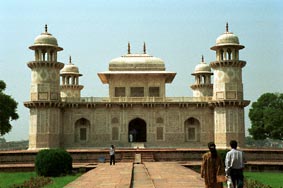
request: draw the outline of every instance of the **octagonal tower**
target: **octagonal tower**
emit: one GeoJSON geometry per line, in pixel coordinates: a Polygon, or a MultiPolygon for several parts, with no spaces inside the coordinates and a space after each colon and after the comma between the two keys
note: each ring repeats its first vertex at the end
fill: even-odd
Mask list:
{"type": "Polygon", "coordinates": [[[248,105],[250,101],[243,100],[242,68],[246,65],[246,61],[239,60],[239,51],[245,47],[240,44],[237,36],[231,32],[229,32],[228,23],[226,25],[226,31],[216,39],[216,45],[210,48],[216,52],[216,61],[210,63],[210,65],[214,71],[214,77],[213,96],[212,105],[214,109],[215,142],[218,148],[228,148],[229,146],[230,140],[237,140],[240,146],[244,145],[245,130],[244,119],[244,107],[248,105]]]}
{"type": "Polygon", "coordinates": [[[32,71],[31,78],[30,101],[24,103],[26,107],[30,108],[30,120],[29,143],[29,149],[32,149],[58,147],[60,142],[59,139],[61,118],[60,115],[60,69],[62,69],[64,65],[63,63],[57,61],[57,52],[58,52],[64,49],[58,46],[57,39],[50,34],[47,30],[47,24],[45,27],[45,31],[35,38],[34,44],[28,47],[35,52],[35,59],[27,64],[32,71]]]}

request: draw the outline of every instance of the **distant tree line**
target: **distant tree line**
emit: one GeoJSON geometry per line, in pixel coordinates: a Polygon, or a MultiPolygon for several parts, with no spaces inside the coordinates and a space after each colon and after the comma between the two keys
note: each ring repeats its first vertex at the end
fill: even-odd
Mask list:
{"type": "Polygon", "coordinates": [[[261,95],[256,102],[253,102],[251,108],[249,112],[249,116],[251,123],[251,127],[249,130],[250,135],[256,140],[274,139],[275,140],[283,140],[283,94],[281,93],[266,93],[262,95],[261,95]]]}
{"type": "Polygon", "coordinates": [[[28,142],[28,140],[16,141],[12,141],[6,142],[5,138],[0,138],[0,150],[23,150],[28,149],[29,140],[28,142]]]}

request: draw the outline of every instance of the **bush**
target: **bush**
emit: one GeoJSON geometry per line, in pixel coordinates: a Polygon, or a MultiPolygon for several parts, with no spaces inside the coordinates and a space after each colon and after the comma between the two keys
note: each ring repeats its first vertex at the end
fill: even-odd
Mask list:
{"type": "Polygon", "coordinates": [[[55,177],[66,174],[70,173],[72,169],[72,159],[69,153],[64,150],[60,149],[46,149],[38,152],[38,153],[35,160],[35,167],[36,173],[40,176],[55,177]]]}
{"type": "Polygon", "coordinates": [[[225,160],[227,152],[231,150],[218,150],[218,152],[217,150],[218,154],[221,158],[224,163],[225,163],[225,160]]]}

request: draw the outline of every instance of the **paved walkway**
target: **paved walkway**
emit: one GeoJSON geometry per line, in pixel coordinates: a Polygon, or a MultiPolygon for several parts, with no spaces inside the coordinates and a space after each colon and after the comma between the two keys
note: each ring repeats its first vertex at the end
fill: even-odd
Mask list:
{"type": "Polygon", "coordinates": [[[173,162],[146,162],[143,164],[121,163],[116,163],[116,166],[111,166],[107,163],[99,163],[96,168],[84,174],[80,177],[66,186],[66,188],[132,188],[184,188],[182,187],[190,188],[205,188],[204,183],[199,174],[177,163],[173,162]]]}

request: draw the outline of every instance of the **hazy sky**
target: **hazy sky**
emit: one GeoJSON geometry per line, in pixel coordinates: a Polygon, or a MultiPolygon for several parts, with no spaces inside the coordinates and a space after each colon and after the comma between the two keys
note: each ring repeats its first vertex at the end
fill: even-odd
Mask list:
{"type": "MultiPolygon", "coordinates": [[[[215,52],[209,49],[215,44],[215,39],[225,31],[225,24],[229,21],[229,30],[238,36],[241,44],[246,47],[240,51],[240,59],[248,62],[243,69],[244,98],[253,102],[262,94],[266,92],[283,92],[283,81],[282,77],[283,67],[283,0],[201,0],[197,1],[181,0],[103,0],[99,1],[91,0],[80,1],[46,0],[35,1],[24,0],[1,1],[0,12],[0,80],[4,80],[7,85],[6,93],[12,96],[18,103],[19,120],[12,122],[13,128],[11,132],[4,137],[8,140],[19,140],[28,139],[29,120],[29,110],[23,106],[23,102],[29,100],[31,70],[27,66],[27,62],[34,60],[34,53],[27,48],[33,44],[35,37],[44,31],[44,25],[48,23],[48,32],[57,38],[59,45],[65,49],[57,55],[60,62],[68,63],[68,56],[72,56],[73,63],[78,66],[83,75],[80,79],[80,84],[85,86],[82,92],[82,96],[108,96],[108,85],[102,85],[96,73],[108,70],[108,62],[112,59],[127,53],[127,43],[130,42],[132,47],[132,53],[142,52],[142,44],[146,41],[148,54],[164,59],[167,71],[178,72],[172,84],[167,85],[167,96],[192,96],[192,92],[189,86],[193,84],[194,78],[191,74],[203,55],[207,64],[215,59],[215,52]]],[[[251,126],[247,115],[251,105],[245,108],[246,120],[246,127],[251,126]]]]}

